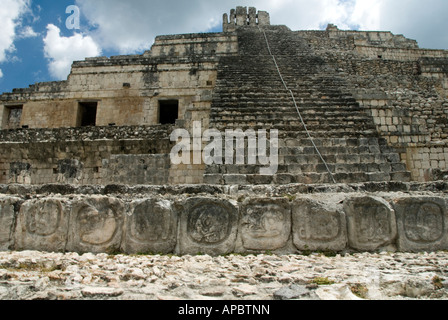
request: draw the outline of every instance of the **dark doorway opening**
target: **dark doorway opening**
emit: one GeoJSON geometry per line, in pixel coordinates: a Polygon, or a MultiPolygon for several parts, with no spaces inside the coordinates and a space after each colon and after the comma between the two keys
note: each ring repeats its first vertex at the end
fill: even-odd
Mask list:
{"type": "Polygon", "coordinates": [[[79,122],[80,126],[84,127],[91,126],[96,126],[97,111],[98,103],[96,102],[80,102],[79,105],[79,112],[80,120],[79,122]]]}
{"type": "Polygon", "coordinates": [[[178,119],[179,113],[179,101],[177,100],[160,100],[159,103],[159,123],[163,125],[168,124],[175,124],[177,119],[178,119]]]}
{"type": "Polygon", "coordinates": [[[6,120],[6,122],[4,126],[6,129],[16,129],[20,128],[22,113],[23,109],[23,105],[19,105],[15,106],[6,106],[4,116],[6,120]]]}

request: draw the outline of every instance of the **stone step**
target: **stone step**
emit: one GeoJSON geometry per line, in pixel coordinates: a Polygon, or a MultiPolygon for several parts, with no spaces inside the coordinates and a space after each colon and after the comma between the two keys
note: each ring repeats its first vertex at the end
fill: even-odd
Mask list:
{"type": "MultiPolygon", "coordinates": [[[[279,174],[268,176],[245,174],[204,174],[204,183],[218,185],[258,185],[281,184],[289,184],[293,183],[306,184],[323,184],[334,183],[329,173],[305,173],[303,174],[279,174]]],[[[368,173],[370,172],[352,172],[348,173],[337,173],[333,175],[333,177],[337,183],[350,183],[373,182],[387,182],[392,181],[403,182],[407,182],[411,181],[411,176],[409,172],[386,173],[378,172],[368,173]]]]}
{"type": "Polygon", "coordinates": [[[323,147],[365,147],[376,146],[380,147],[382,153],[395,153],[394,148],[387,147],[387,142],[385,139],[376,137],[368,138],[315,138],[311,141],[308,137],[303,137],[299,138],[286,138],[279,142],[281,148],[286,148],[309,147],[313,147],[313,143],[320,148],[323,147]]]}
{"type": "MultiPolygon", "coordinates": [[[[306,135],[303,125],[300,121],[288,121],[284,123],[269,123],[267,121],[249,124],[245,121],[222,121],[218,123],[212,123],[211,127],[218,129],[219,131],[232,130],[236,130],[240,129],[244,131],[248,129],[252,129],[256,131],[261,130],[276,130],[286,132],[293,132],[300,133],[301,136],[305,137],[306,135]]],[[[374,124],[366,124],[362,122],[355,126],[354,122],[347,121],[346,123],[306,123],[309,132],[313,133],[313,136],[324,137],[345,133],[357,133],[369,130],[375,132],[376,128],[374,124]]]]}
{"type": "MultiPolygon", "coordinates": [[[[247,94],[227,92],[225,96],[219,92],[215,92],[214,97],[216,105],[225,105],[236,102],[243,104],[250,102],[254,104],[260,104],[269,107],[270,104],[277,105],[292,102],[292,96],[287,92],[275,92],[273,88],[269,93],[264,94],[261,90],[258,94],[251,95],[247,94]]],[[[332,106],[336,105],[345,106],[359,106],[358,102],[350,96],[346,96],[339,94],[331,97],[327,94],[319,92],[310,96],[311,95],[302,96],[295,93],[294,97],[298,105],[311,108],[317,106],[332,106]]]]}
{"type": "Polygon", "coordinates": [[[226,184],[238,184],[333,183],[328,169],[334,174],[336,180],[341,183],[350,183],[376,181],[410,181],[410,174],[401,162],[400,155],[392,148],[388,147],[385,139],[379,139],[373,119],[352,95],[350,86],[326,64],[322,58],[313,54],[307,42],[285,31],[281,38],[275,32],[266,32],[285,84],[293,93],[308,131],[306,132],[293,103],[291,95],[286,89],[268,52],[263,33],[255,30],[246,31],[238,31],[240,56],[223,57],[218,68],[218,79],[213,97],[211,113],[211,126],[221,131],[228,129],[279,130],[279,160],[278,173],[273,176],[259,176],[261,165],[220,165],[208,166],[204,178],[211,183],[226,184]],[[312,136],[314,143],[327,163],[324,165],[308,134],[312,136]]]}
{"type": "MultiPolygon", "coordinates": [[[[349,147],[364,146],[377,145],[379,146],[387,144],[387,141],[385,139],[381,139],[374,137],[376,138],[346,138],[348,139],[342,138],[323,138],[325,139],[317,138],[313,139],[314,144],[320,147],[322,146],[331,147],[349,147]]],[[[286,146],[292,147],[309,146],[314,146],[311,140],[307,138],[300,138],[298,139],[286,139],[284,142],[286,146]]]]}
{"type": "MultiPolygon", "coordinates": [[[[374,146],[358,146],[354,147],[340,146],[333,146],[329,147],[325,146],[318,146],[319,151],[322,155],[349,154],[373,154],[382,153],[378,145],[374,146]]],[[[299,157],[303,155],[313,155],[317,154],[316,149],[312,146],[308,146],[304,147],[279,147],[279,154],[285,156],[295,156],[299,157]]]]}
{"type": "MultiPolygon", "coordinates": [[[[292,101],[270,103],[248,102],[235,102],[214,104],[212,105],[211,116],[215,117],[229,115],[235,116],[274,115],[281,117],[290,116],[294,118],[298,115],[297,110],[292,101]]],[[[323,118],[330,115],[333,116],[345,116],[349,115],[356,116],[362,116],[368,118],[373,122],[372,117],[367,113],[366,109],[357,105],[336,103],[332,104],[317,104],[313,105],[297,103],[297,108],[302,115],[306,115],[323,118]]]]}
{"type": "MultiPolygon", "coordinates": [[[[329,132],[328,130],[315,130],[310,133],[313,138],[325,139],[326,138],[352,139],[359,138],[367,138],[376,137],[377,133],[376,129],[362,130],[356,130],[352,128],[348,128],[350,129],[329,132]]],[[[296,128],[293,130],[283,128],[283,130],[279,130],[279,140],[286,139],[307,139],[308,135],[306,131],[303,130],[303,128],[296,128]]],[[[272,129],[265,126],[255,127],[229,128],[211,125],[211,127],[225,133],[225,130],[231,129],[235,130],[240,129],[244,131],[248,129],[252,129],[256,131],[261,130],[267,130],[268,133],[272,129]]]]}
{"type": "MultiPolygon", "coordinates": [[[[212,123],[219,123],[224,126],[227,123],[245,123],[249,124],[266,122],[270,123],[275,122],[282,122],[286,121],[291,124],[298,122],[302,123],[297,112],[289,114],[283,112],[279,114],[273,113],[246,114],[248,115],[236,114],[231,114],[216,116],[212,115],[210,119],[212,123]]],[[[321,115],[301,113],[305,123],[316,124],[336,123],[355,122],[361,122],[365,123],[371,119],[366,115],[357,115],[352,113],[332,114],[321,115]]],[[[370,126],[374,126],[374,122],[371,122],[370,126]]]]}
{"type": "MultiPolygon", "coordinates": [[[[252,94],[227,91],[225,94],[215,90],[213,97],[216,101],[216,106],[231,104],[237,102],[243,105],[248,103],[255,104],[261,104],[268,107],[271,105],[279,105],[287,103],[288,105],[293,102],[291,94],[283,90],[276,91],[276,89],[272,89],[269,93],[260,90],[256,93],[252,94]]],[[[298,105],[311,108],[317,106],[331,106],[335,105],[346,106],[356,106],[360,107],[358,102],[351,96],[340,94],[332,96],[328,94],[320,92],[306,93],[294,93],[294,98],[298,105]]],[[[257,89],[251,89],[255,91],[257,89]]]]}
{"type": "MultiPolygon", "coordinates": [[[[244,75],[240,75],[238,79],[232,79],[228,78],[224,80],[218,80],[216,88],[218,91],[227,87],[237,92],[242,92],[243,87],[244,89],[268,88],[265,86],[271,86],[275,91],[273,92],[282,92],[286,89],[279,76],[275,77],[266,77],[261,80],[259,79],[260,75],[250,77],[246,74],[244,75]]],[[[284,79],[289,89],[295,92],[300,93],[326,92],[330,94],[335,93],[348,92],[349,86],[342,84],[337,84],[335,83],[331,84],[317,83],[306,80],[302,78],[294,78],[289,80],[284,79]]]]}
{"type": "MultiPolygon", "coordinates": [[[[296,112],[296,109],[292,99],[283,101],[277,100],[270,101],[244,100],[234,98],[236,99],[225,101],[221,101],[212,105],[212,114],[221,113],[250,114],[255,112],[260,114],[267,113],[277,113],[285,111],[292,114],[296,112]]],[[[325,115],[327,111],[329,114],[334,113],[342,113],[347,112],[365,114],[366,109],[356,104],[345,101],[319,101],[311,102],[307,101],[301,102],[296,100],[297,108],[302,112],[306,112],[310,114],[316,114],[325,115]]]]}
{"type": "MultiPolygon", "coordinates": [[[[406,165],[402,163],[397,163],[393,164],[387,163],[347,163],[338,163],[340,164],[331,163],[323,164],[320,159],[317,157],[310,162],[300,162],[296,164],[282,164],[278,166],[278,173],[300,174],[307,173],[327,173],[329,169],[333,174],[340,173],[360,172],[381,173],[379,172],[385,173],[406,172],[406,165]]],[[[260,169],[266,167],[261,165],[212,165],[207,167],[205,173],[208,174],[260,174],[260,169]]]]}
{"type": "MultiPolygon", "coordinates": [[[[319,130],[309,131],[313,138],[322,138],[320,139],[329,138],[338,138],[342,139],[361,138],[368,138],[377,137],[377,133],[376,128],[364,129],[351,128],[351,129],[336,131],[329,132],[328,130],[319,130]]],[[[308,138],[308,133],[302,129],[304,128],[296,129],[294,130],[279,130],[279,139],[303,139],[308,138]]],[[[241,129],[245,130],[244,128],[241,129]]]]}

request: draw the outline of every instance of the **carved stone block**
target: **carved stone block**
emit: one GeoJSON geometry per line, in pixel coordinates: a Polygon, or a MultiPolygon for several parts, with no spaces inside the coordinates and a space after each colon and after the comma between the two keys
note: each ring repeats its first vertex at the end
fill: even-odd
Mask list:
{"type": "Polygon", "coordinates": [[[50,198],[46,199],[32,200],[26,202],[22,205],[18,216],[15,237],[15,250],[31,250],[56,252],[60,252],[64,251],[67,240],[69,218],[69,210],[64,200],[55,198],[50,198]]]}
{"type": "Polygon", "coordinates": [[[347,232],[346,217],[341,204],[330,202],[320,201],[304,198],[295,200],[292,206],[293,229],[293,241],[298,250],[329,251],[341,251],[347,248],[347,232]]]}
{"type": "Polygon", "coordinates": [[[18,202],[18,199],[10,198],[0,198],[0,250],[4,251],[9,249],[12,243],[15,214],[14,207],[14,203],[18,202]]]}
{"type": "Polygon", "coordinates": [[[398,247],[400,251],[407,251],[448,250],[447,210],[445,200],[441,198],[433,197],[417,197],[413,198],[406,198],[396,199],[393,203],[397,216],[398,238],[398,247]]]}
{"type": "Polygon", "coordinates": [[[397,235],[397,228],[396,224],[395,213],[390,204],[383,199],[375,197],[365,196],[355,197],[346,200],[344,205],[347,218],[349,246],[353,249],[363,251],[374,251],[392,244],[395,242],[397,235]]]}
{"type": "Polygon", "coordinates": [[[122,237],[125,212],[123,204],[117,199],[105,197],[90,197],[76,200],[73,204],[70,220],[70,230],[67,250],[81,253],[88,252],[96,253],[113,252],[120,249],[122,237]]]}
{"type": "Polygon", "coordinates": [[[174,252],[177,240],[177,216],[173,210],[171,203],[166,200],[148,199],[133,203],[132,214],[126,217],[126,229],[125,252],[129,254],[136,253],[161,253],[165,254],[174,252]]]}
{"type": "Polygon", "coordinates": [[[212,255],[219,255],[233,252],[235,248],[238,224],[238,208],[231,202],[219,199],[201,198],[191,198],[181,205],[181,209],[179,244],[180,254],[195,254],[200,253],[212,255]]]}
{"type": "Polygon", "coordinates": [[[291,223],[291,211],[288,199],[249,199],[245,201],[242,207],[241,219],[241,234],[244,248],[251,250],[276,250],[284,247],[287,243],[290,237],[291,223]]]}

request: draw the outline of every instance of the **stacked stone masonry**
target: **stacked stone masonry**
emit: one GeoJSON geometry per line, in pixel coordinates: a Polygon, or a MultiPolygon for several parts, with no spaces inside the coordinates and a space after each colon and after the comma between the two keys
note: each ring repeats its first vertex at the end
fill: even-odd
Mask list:
{"type": "MultiPolygon", "coordinates": [[[[423,194],[425,183],[448,180],[448,50],[421,49],[415,40],[387,32],[344,31],[333,25],[322,31],[292,31],[287,26],[271,25],[269,13],[254,8],[238,7],[223,17],[223,32],[158,36],[150,50],[140,55],[88,58],[84,61],[75,61],[66,81],[39,83],[0,95],[0,155],[1,213],[1,247],[7,249],[35,249],[102,252],[114,249],[125,252],[210,253],[265,251],[292,252],[299,250],[377,250],[382,248],[405,251],[447,249],[445,187],[423,194]],[[250,162],[248,152],[243,155],[243,162],[174,164],[169,154],[176,143],[169,138],[174,129],[184,129],[191,133],[198,122],[204,130],[240,130],[244,133],[267,130],[268,153],[278,148],[278,167],[274,175],[259,174],[266,164],[261,161],[250,162]],[[349,184],[407,187],[400,193],[372,194],[363,189],[308,196],[309,189],[331,184],[337,189],[349,184]],[[171,197],[128,195],[129,187],[164,191],[184,185],[184,192],[171,197]],[[255,196],[243,192],[235,196],[219,196],[224,190],[257,190],[283,187],[301,190],[272,195],[262,192],[255,196]],[[55,196],[38,191],[63,187],[71,191],[55,196]],[[190,188],[208,191],[189,200],[190,188]],[[115,189],[125,192],[113,195],[97,191],[115,189]],[[272,144],[278,129],[278,146],[272,144]],[[285,85],[293,93],[298,109],[285,85]]],[[[192,153],[188,158],[195,159],[199,155],[192,153]]]]}
{"type": "MultiPolygon", "coordinates": [[[[328,183],[332,180],[313,150],[289,95],[282,85],[264,39],[263,29],[285,80],[297,99],[306,125],[319,146],[337,182],[398,181],[432,181],[438,172],[446,170],[445,152],[448,135],[446,108],[448,104],[448,51],[420,49],[416,41],[387,32],[344,31],[331,24],[325,31],[292,31],[285,26],[271,26],[268,13],[251,8],[239,7],[224,17],[223,33],[189,34],[157,37],[151,50],[140,55],[91,58],[73,63],[72,71],[66,81],[34,84],[24,89],[16,89],[0,97],[1,144],[3,150],[9,150],[11,137],[23,135],[36,136],[50,160],[44,167],[39,155],[29,154],[30,144],[14,141],[14,153],[4,152],[0,161],[0,183],[39,183],[62,182],[57,172],[59,162],[81,162],[80,174],[85,178],[72,179],[72,183],[89,184],[120,182],[129,184],[154,183],[199,183],[239,184],[328,183]],[[280,129],[279,173],[272,177],[254,177],[255,167],[226,165],[215,167],[202,165],[164,166],[160,178],[138,180],[107,176],[107,164],[122,161],[130,163],[139,161],[125,159],[126,151],[104,153],[87,160],[102,142],[94,137],[81,138],[84,148],[79,147],[75,152],[60,152],[50,144],[66,144],[69,136],[65,131],[83,131],[84,109],[95,107],[93,135],[99,130],[108,132],[108,127],[148,127],[150,131],[157,130],[161,120],[160,103],[166,100],[177,100],[176,126],[191,130],[193,121],[201,121],[204,128],[229,129],[280,129]],[[30,177],[17,177],[17,162],[33,171],[30,177]],[[42,129],[48,129],[44,134],[50,141],[35,135],[42,129]]],[[[119,144],[135,144],[146,137],[135,136],[124,139],[109,135],[106,140],[119,140],[119,144]]],[[[169,152],[155,148],[156,153],[140,150],[143,158],[166,158],[169,152]]],[[[149,160],[150,172],[157,171],[160,161],[149,160]]],[[[148,175],[145,164],[140,171],[130,175],[136,177],[148,175]]],[[[166,129],[166,140],[171,133],[166,129]]]]}

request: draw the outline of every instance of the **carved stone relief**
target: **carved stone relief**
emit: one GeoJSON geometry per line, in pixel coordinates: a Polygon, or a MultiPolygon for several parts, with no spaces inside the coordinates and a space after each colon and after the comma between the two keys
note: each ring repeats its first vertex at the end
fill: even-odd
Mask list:
{"type": "Polygon", "coordinates": [[[54,251],[64,251],[67,240],[68,224],[68,220],[67,209],[65,205],[64,200],[52,198],[51,199],[33,200],[26,202],[22,205],[18,219],[16,233],[16,249],[21,250],[25,249],[28,250],[54,251]]]}
{"type": "Polygon", "coordinates": [[[300,250],[341,251],[345,249],[347,245],[347,230],[345,214],[340,204],[331,202],[324,202],[306,198],[297,200],[292,204],[293,224],[293,233],[294,245],[300,250]]]}
{"type": "Polygon", "coordinates": [[[364,197],[357,197],[351,198],[345,201],[345,211],[347,216],[348,228],[348,234],[349,244],[352,249],[366,251],[373,251],[385,247],[394,243],[397,235],[397,231],[395,213],[391,206],[384,199],[366,196],[364,197]]]}
{"type": "Polygon", "coordinates": [[[73,204],[71,215],[69,245],[68,243],[69,251],[86,252],[109,252],[119,250],[121,245],[122,234],[122,230],[125,212],[123,204],[117,199],[104,197],[91,197],[93,198],[79,199],[73,204]]]}
{"type": "Polygon", "coordinates": [[[14,204],[20,200],[12,198],[4,199],[0,198],[0,250],[8,250],[12,243],[13,231],[12,229],[14,225],[15,214],[14,209],[14,204]]]}
{"type": "Polygon", "coordinates": [[[288,199],[250,199],[245,201],[242,207],[241,234],[244,248],[251,250],[276,250],[285,246],[290,237],[291,223],[291,211],[288,199]]]}
{"type": "Polygon", "coordinates": [[[126,229],[127,227],[125,250],[128,253],[170,253],[174,251],[176,245],[177,231],[177,218],[170,202],[165,200],[149,199],[133,203],[133,210],[131,215],[127,216],[126,229]]]}
{"type": "Polygon", "coordinates": [[[237,232],[238,210],[236,206],[228,201],[206,198],[193,198],[186,201],[181,207],[181,227],[179,241],[181,254],[194,254],[201,253],[214,255],[229,253],[234,251],[237,232]]]}
{"type": "Polygon", "coordinates": [[[447,218],[445,201],[441,198],[431,197],[422,197],[418,198],[404,198],[394,201],[394,207],[397,213],[397,224],[399,233],[398,244],[400,250],[409,251],[434,250],[448,250],[448,245],[446,219],[447,218]]]}

